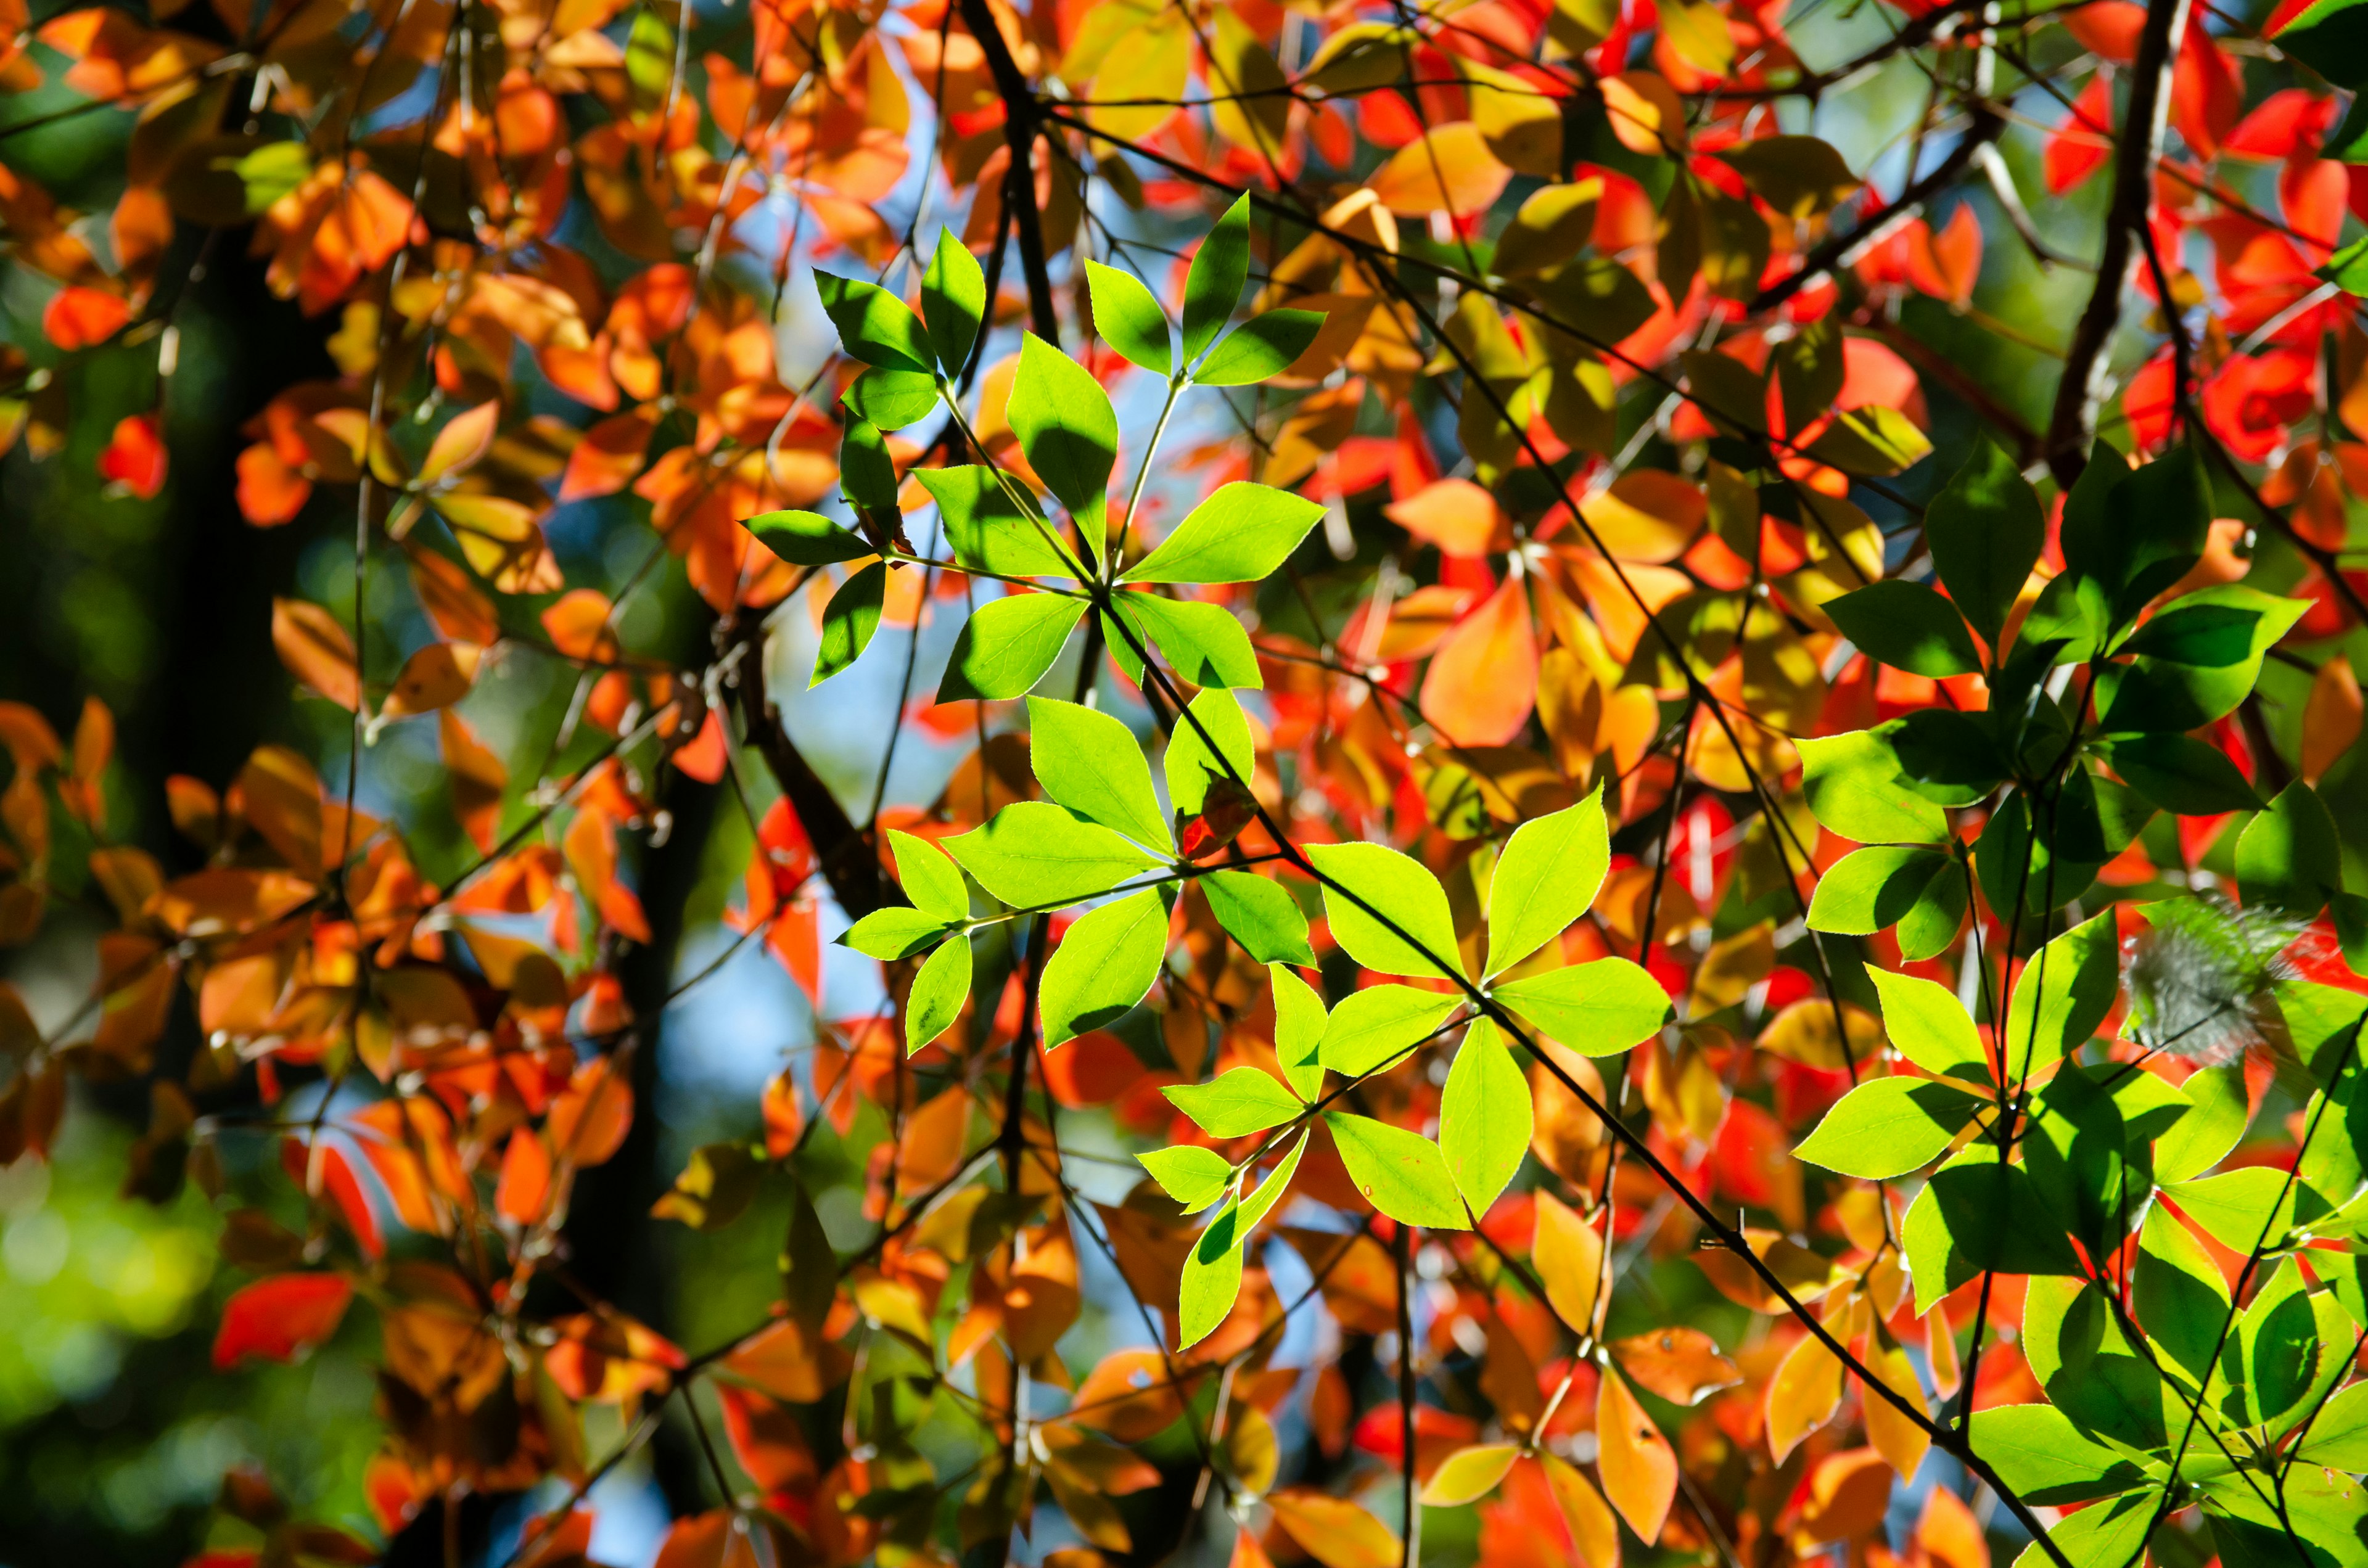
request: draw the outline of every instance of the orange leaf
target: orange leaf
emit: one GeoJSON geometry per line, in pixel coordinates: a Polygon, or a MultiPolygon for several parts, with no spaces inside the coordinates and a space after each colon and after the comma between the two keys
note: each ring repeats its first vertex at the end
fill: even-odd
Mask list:
{"type": "Polygon", "coordinates": [[[1539,657],[1528,603],[1520,579],[1512,576],[1472,614],[1455,627],[1432,659],[1420,697],[1420,711],[1444,736],[1463,746],[1510,744],[1520,733],[1535,702],[1539,657]]]}
{"type": "Polygon", "coordinates": [[[1611,1510],[1595,1486],[1575,1467],[1552,1453],[1540,1453],[1539,1458],[1550,1490],[1586,1568],[1618,1568],[1621,1558],[1618,1523],[1611,1510]]]}
{"type": "Polygon", "coordinates": [[[595,664],[613,663],[619,656],[620,647],[609,619],[612,604],[607,596],[592,588],[578,588],[564,595],[541,613],[541,620],[554,647],[569,658],[595,664]]]}
{"type": "Polygon", "coordinates": [[[579,1167],[597,1165],[610,1158],[620,1145],[630,1127],[633,1111],[633,1094],[629,1085],[611,1072],[609,1058],[597,1057],[575,1071],[569,1086],[553,1100],[547,1120],[547,1130],[559,1155],[579,1167]]]}
{"type": "Polygon", "coordinates": [[[1805,1334],[1779,1367],[1769,1385],[1766,1400],[1767,1436],[1772,1458],[1781,1464],[1805,1436],[1830,1418],[1840,1403],[1843,1391],[1843,1364],[1817,1336],[1805,1334]]]}
{"type": "Polygon", "coordinates": [[[1611,1349],[1624,1372],[1643,1388],[1681,1406],[1693,1405],[1713,1392],[1742,1382],[1744,1375],[1733,1361],[1720,1352],[1709,1335],[1695,1327],[1668,1327],[1612,1343],[1611,1349]]]}
{"type": "Polygon", "coordinates": [[[2316,674],[2305,705],[2301,742],[2301,778],[2314,785],[2356,742],[2362,731],[2363,707],[2362,689],[2348,656],[2340,651],[2330,653],[2316,674]]]}
{"type": "Polygon", "coordinates": [[[282,459],[273,444],[268,441],[253,444],[243,450],[236,460],[236,499],[241,511],[250,524],[258,527],[277,527],[295,519],[312,494],[312,481],[282,459]]]}
{"type": "MultiPolygon", "coordinates": [[[[1861,1386],[1861,1404],[1868,1440],[1902,1478],[1913,1477],[1930,1444],[1930,1433],[1871,1386],[1861,1386]]],[[[1898,1343],[1879,1326],[1868,1338],[1863,1362],[1889,1388],[1919,1411],[1924,1408],[1924,1394],[1913,1366],[1898,1343]]]]}
{"type": "Polygon", "coordinates": [[[1606,78],[1600,84],[1610,126],[1616,139],[1628,150],[1648,156],[1668,156],[1681,153],[1687,145],[1688,122],[1683,105],[1668,81],[1649,72],[1634,71],[1606,78]]]}
{"type": "Polygon", "coordinates": [[[76,286],[63,289],[51,300],[42,315],[43,333],[56,347],[70,353],[106,341],[130,323],[132,311],[121,297],[96,289],[76,286]]]}
{"type": "Polygon", "coordinates": [[[381,710],[389,716],[416,715],[447,708],[467,694],[472,683],[480,650],[472,644],[437,642],[423,645],[407,658],[381,710]]]}
{"type": "Polygon", "coordinates": [[[444,478],[463,472],[482,459],[492,446],[502,410],[498,399],[486,401],[452,417],[436,435],[417,477],[420,484],[428,486],[444,478]]]}
{"type": "Polygon", "coordinates": [[[498,756],[478,740],[464,721],[448,708],[439,712],[439,742],[449,779],[455,816],[481,851],[491,854],[497,837],[501,801],[507,783],[507,771],[498,756]]]}
{"type": "Polygon", "coordinates": [[[142,500],[154,497],[162,489],[168,471],[168,455],[155,415],[137,415],[122,418],[114,428],[109,443],[97,460],[99,476],[142,500]]]}
{"type": "Polygon", "coordinates": [[[328,1339],[336,1331],[351,1299],[352,1286],[341,1274],[294,1273],[264,1278],[241,1288],[229,1299],[213,1345],[212,1358],[217,1370],[227,1370],[250,1356],[283,1362],[292,1361],[300,1351],[328,1339]]]}
{"type": "Polygon", "coordinates": [[[656,420],[655,410],[638,408],[598,422],[587,429],[570,455],[557,498],[563,503],[613,494],[624,488],[640,472],[656,420]]]}
{"type": "Polygon", "coordinates": [[[1398,214],[1423,215],[1441,210],[1459,216],[1481,213],[1495,202],[1510,178],[1511,171],[1492,153],[1478,126],[1468,120],[1435,127],[1420,140],[1399,149],[1368,182],[1382,204],[1398,214]]]}
{"type": "Polygon", "coordinates": [[[1445,555],[1460,557],[1480,557],[1508,543],[1508,524],[1492,494],[1468,479],[1450,478],[1438,480],[1403,500],[1385,506],[1384,515],[1409,532],[1438,546],[1445,555]]]}
{"type": "Polygon", "coordinates": [[[1674,473],[1644,469],[1622,476],[1606,490],[1583,501],[1580,511],[1607,551],[1620,560],[1657,563],[1672,561],[1683,554],[1702,527],[1708,511],[1703,489],[1674,473]]]}
{"type": "Polygon", "coordinates": [[[360,699],[360,682],[352,642],[345,629],[325,608],[305,601],[275,597],[273,604],[272,640],[279,658],[303,687],[349,710],[357,708],[360,699]]]}
{"type": "Polygon", "coordinates": [[[1595,1228],[1551,1192],[1541,1187],[1535,1196],[1532,1262],[1542,1280],[1549,1304],[1574,1332],[1583,1335],[1593,1333],[1602,1264],[1602,1241],[1595,1228]]]}
{"type": "Polygon", "coordinates": [[[1810,1479],[1809,1493],[1794,1539],[1796,1549],[1804,1551],[1824,1543],[1856,1540],[1880,1528],[1887,1509],[1893,1481],[1892,1470],[1873,1448],[1833,1454],[1821,1462],[1810,1479]]]}
{"type": "Polygon", "coordinates": [[[1656,1542],[1674,1497],[1678,1477],[1677,1461],[1670,1448],[1617,1371],[1606,1369],[1600,1377],[1597,1409],[1598,1467],[1608,1498],[1640,1539],[1648,1544],[1656,1542]]]}
{"type": "Polygon", "coordinates": [[[522,1226],[529,1225],[541,1219],[549,1204],[552,1188],[552,1161],[540,1135],[531,1127],[520,1127],[512,1132],[503,1159],[495,1203],[501,1214],[522,1226]]]}
{"type": "Polygon", "coordinates": [[[1267,1498],[1278,1523],[1301,1548],[1328,1568],[1396,1568],[1404,1557],[1396,1534],[1368,1510],[1348,1499],[1329,1496],[1312,1489],[1293,1487],[1267,1498]]]}
{"type": "Polygon", "coordinates": [[[410,579],[421,605],[440,633],[449,640],[485,646],[501,638],[500,623],[490,601],[475,585],[464,567],[446,557],[416,545],[408,549],[410,579]]]}

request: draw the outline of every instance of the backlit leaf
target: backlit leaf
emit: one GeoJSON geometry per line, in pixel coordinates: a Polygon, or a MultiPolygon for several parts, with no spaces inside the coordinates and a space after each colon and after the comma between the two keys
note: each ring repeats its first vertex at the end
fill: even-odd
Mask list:
{"type": "Polygon", "coordinates": [[[1469,1222],[1444,1156],[1436,1143],[1417,1134],[1366,1117],[1334,1111],[1324,1116],[1352,1184],[1381,1213],[1403,1222],[1435,1229],[1466,1230],[1469,1222]]]}

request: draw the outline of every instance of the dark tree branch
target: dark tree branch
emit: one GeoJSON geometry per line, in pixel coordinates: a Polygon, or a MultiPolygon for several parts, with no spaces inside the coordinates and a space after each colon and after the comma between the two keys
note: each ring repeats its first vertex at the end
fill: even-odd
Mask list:
{"type": "Polygon", "coordinates": [[[1034,91],[1009,49],[985,0],[961,0],[960,9],[963,21],[979,43],[1006,110],[1006,135],[1010,155],[1003,194],[1005,211],[1013,218],[1028,289],[1032,329],[1049,344],[1059,342],[1057,318],[1035,193],[1033,150],[1042,120],[1034,91]]]}
{"type": "Polygon", "coordinates": [[[888,902],[882,887],[877,848],[791,740],[765,690],[762,653],[764,640],[761,624],[752,620],[734,634],[745,649],[738,672],[741,710],[748,742],[759,751],[798,817],[816,856],[817,866],[843,911],[855,921],[888,902]]]}
{"type": "Polygon", "coordinates": [[[2115,183],[2096,281],[2074,333],[2047,430],[2047,461],[2060,486],[2068,490],[2085,466],[2108,362],[2106,351],[2119,321],[2133,256],[2133,238],[2150,220],[2153,204],[2153,170],[2160,151],[2169,106],[2168,87],[2177,42],[2187,23],[2191,0],[2149,0],[2132,74],[2132,90],[2115,152],[2115,183]]]}

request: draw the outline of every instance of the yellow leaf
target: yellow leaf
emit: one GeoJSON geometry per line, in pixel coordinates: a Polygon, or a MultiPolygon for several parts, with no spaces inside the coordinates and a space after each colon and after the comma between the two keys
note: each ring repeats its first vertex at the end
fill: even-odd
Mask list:
{"type": "Polygon", "coordinates": [[[1587,1568],[1619,1568],[1620,1540],[1617,1519],[1602,1496],[1583,1473],[1566,1461],[1549,1453],[1539,1454],[1548,1483],[1587,1568]]]}
{"type": "Polygon", "coordinates": [[[1453,215],[1477,214],[1494,203],[1513,172],[1492,153],[1479,127],[1470,121],[1459,121],[1429,130],[1423,138],[1399,149],[1368,183],[1383,205],[1397,214],[1419,216],[1444,210],[1453,215]]]}
{"type": "Polygon", "coordinates": [[[1329,1496],[1310,1488],[1292,1488],[1269,1497],[1268,1503],[1283,1529],[1304,1551],[1328,1568],[1397,1568],[1403,1555],[1397,1535],[1367,1509],[1347,1499],[1329,1496]]]}
{"type": "Polygon", "coordinates": [[[1540,1277],[1551,1307],[1577,1334],[1593,1333],[1603,1256],[1601,1237],[1593,1226],[1548,1191],[1540,1188],[1535,1199],[1532,1262],[1540,1277]]]}
{"type": "Polygon", "coordinates": [[[344,628],[325,608],[305,601],[275,597],[273,602],[272,642],[280,660],[304,687],[351,711],[360,701],[360,682],[352,641],[344,628]]]}
{"type": "Polygon", "coordinates": [[[1427,1506],[1456,1506],[1474,1502],[1497,1487],[1521,1451],[1516,1444],[1498,1443],[1474,1446],[1458,1450],[1442,1461],[1426,1484],[1418,1500],[1427,1506]]]}
{"type": "Polygon", "coordinates": [[[1804,1437],[1833,1416],[1843,1393],[1843,1364],[1817,1336],[1805,1334],[1779,1367],[1768,1388],[1766,1409],[1767,1437],[1772,1458],[1781,1464],[1804,1437]]]}

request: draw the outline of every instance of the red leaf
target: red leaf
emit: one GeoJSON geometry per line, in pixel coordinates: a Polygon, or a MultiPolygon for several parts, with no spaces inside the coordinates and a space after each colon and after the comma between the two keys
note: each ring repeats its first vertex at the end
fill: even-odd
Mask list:
{"type": "Polygon", "coordinates": [[[338,1325],[353,1294],[351,1285],[342,1275],[320,1273],[297,1273],[265,1278],[240,1289],[227,1302],[212,1351],[216,1369],[229,1369],[249,1356],[284,1362],[292,1361],[299,1352],[331,1337],[338,1325]]]}
{"type": "Polygon", "coordinates": [[[293,520],[311,495],[312,481],[282,460],[271,442],[258,442],[242,451],[236,461],[238,506],[248,522],[257,527],[276,527],[293,520]]]}
{"type": "Polygon", "coordinates": [[[43,334],[60,349],[72,352],[106,341],[130,323],[132,314],[128,302],[117,295],[98,290],[78,286],[66,288],[51,298],[43,313],[43,334]]]}
{"type": "Polygon", "coordinates": [[[126,417],[117,424],[110,441],[97,461],[100,476],[142,500],[153,498],[164,486],[169,460],[154,415],[140,415],[126,417]]]}
{"type": "Polygon", "coordinates": [[[2061,195],[2083,182],[2107,161],[2112,145],[2110,135],[2112,111],[2112,83],[2100,73],[2093,77],[2075,103],[2071,112],[2047,141],[2043,156],[2044,176],[2051,194],[2061,195]]]}
{"type": "Polygon", "coordinates": [[[1432,660],[1420,697],[1421,713],[1444,734],[1462,745],[1506,744],[1519,735],[1534,704],[1539,660],[1534,631],[1521,580],[1512,577],[1453,630],[1432,660]]]}

